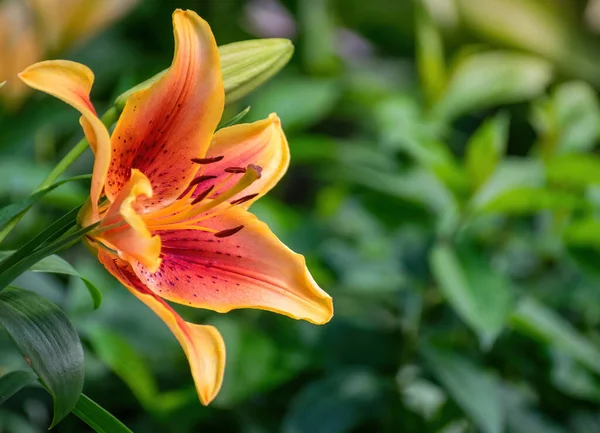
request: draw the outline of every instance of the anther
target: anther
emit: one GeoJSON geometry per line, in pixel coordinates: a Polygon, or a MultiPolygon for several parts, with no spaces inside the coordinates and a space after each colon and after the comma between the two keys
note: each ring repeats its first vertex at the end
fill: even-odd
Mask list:
{"type": "Polygon", "coordinates": [[[250,164],[247,166],[255,170],[258,174],[260,176],[262,172],[263,168],[261,166],[253,164],[250,164]]]}
{"type": "Polygon", "coordinates": [[[222,160],[225,157],[222,155],[220,156],[204,158],[191,158],[192,162],[199,164],[204,164],[202,165],[214,163],[222,160]]]}
{"type": "Polygon", "coordinates": [[[229,167],[224,170],[224,171],[228,173],[244,173],[246,172],[246,168],[242,167],[229,167]]]}
{"type": "Polygon", "coordinates": [[[217,177],[218,176],[210,175],[202,175],[204,176],[199,176],[195,178],[190,182],[189,186],[192,186],[197,185],[205,181],[213,179],[217,177]]]}
{"type": "Polygon", "coordinates": [[[209,195],[214,188],[214,185],[211,185],[211,186],[195,198],[191,203],[193,205],[194,205],[200,202],[209,195]]]}
{"type": "Polygon", "coordinates": [[[231,205],[237,205],[243,203],[252,199],[259,195],[259,193],[254,193],[256,194],[250,194],[230,202],[231,205]]]}
{"type": "Polygon", "coordinates": [[[240,231],[244,226],[245,225],[240,225],[240,226],[233,228],[220,231],[216,233],[214,233],[214,236],[220,238],[228,237],[233,235],[240,231]]]}

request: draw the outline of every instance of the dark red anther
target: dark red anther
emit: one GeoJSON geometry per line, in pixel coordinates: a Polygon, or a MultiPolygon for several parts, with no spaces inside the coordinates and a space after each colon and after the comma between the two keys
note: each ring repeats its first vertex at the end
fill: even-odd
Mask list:
{"type": "Polygon", "coordinates": [[[197,185],[205,181],[213,179],[217,177],[218,176],[210,175],[202,175],[204,176],[199,176],[195,178],[191,181],[189,185],[192,186],[197,185]]]}
{"type": "Polygon", "coordinates": [[[244,226],[245,225],[240,225],[240,226],[233,228],[220,231],[214,234],[215,237],[222,238],[234,235],[235,234],[241,230],[244,226]]]}
{"type": "Polygon", "coordinates": [[[195,198],[191,203],[193,205],[194,205],[200,202],[209,195],[214,188],[214,185],[211,185],[211,186],[195,198]]]}
{"type": "Polygon", "coordinates": [[[222,160],[225,157],[222,155],[220,156],[204,158],[194,158],[190,159],[195,163],[204,165],[214,163],[222,160]]]}
{"type": "Polygon", "coordinates": [[[224,170],[224,171],[228,173],[244,173],[246,172],[246,168],[242,167],[229,167],[224,170]]]}
{"type": "Polygon", "coordinates": [[[259,193],[254,193],[256,194],[250,194],[242,197],[231,202],[229,203],[232,205],[237,205],[243,203],[252,199],[259,195],[259,193]]]}

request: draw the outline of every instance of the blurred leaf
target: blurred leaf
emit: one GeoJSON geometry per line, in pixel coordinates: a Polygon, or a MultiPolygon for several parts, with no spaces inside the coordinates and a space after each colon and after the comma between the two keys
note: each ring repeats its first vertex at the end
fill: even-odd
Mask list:
{"type": "Polygon", "coordinates": [[[503,403],[506,409],[505,411],[507,424],[511,433],[567,433],[561,428],[532,408],[530,402],[526,401],[528,393],[524,390],[516,386],[504,386],[502,391],[503,403]]]}
{"type": "Polygon", "coordinates": [[[331,112],[340,95],[339,84],[334,80],[328,79],[292,78],[287,77],[274,81],[264,88],[259,95],[250,99],[252,110],[248,117],[248,121],[256,121],[264,118],[275,111],[281,119],[284,129],[288,132],[307,128],[317,123],[331,112]]]}
{"type": "Polygon", "coordinates": [[[436,28],[427,11],[426,8],[417,6],[416,39],[416,58],[422,87],[428,101],[431,103],[435,102],[441,95],[446,85],[446,69],[442,37],[436,28]]]}
{"type": "Polygon", "coordinates": [[[496,51],[472,54],[461,58],[452,70],[445,93],[434,108],[435,117],[451,120],[467,113],[499,105],[524,101],[535,97],[542,93],[551,80],[551,65],[544,60],[528,55],[506,51],[496,51]]]}
{"type": "Polygon", "coordinates": [[[570,246],[585,247],[591,247],[596,249],[600,249],[600,221],[592,217],[572,221],[565,229],[563,233],[563,238],[570,246]]]}
{"type": "MultiPolygon", "coordinates": [[[[226,104],[230,104],[242,98],[269,79],[283,68],[293,55],[294,47],[290,40],[281,38],[273,38],[269,39],[259,39],[236,42],[224,45],[219,47],[222,74],[226,100],[226,104]]],[[[128,98],[135,92],[149,87],[165,75],[168,69],[165,69],[154,76],[123,93],[115,101],[115,105],[119,111],[123,110],[128,98]]]]}
{"type": "Polygon", "coordinates": [[[541,138],[546,154],[560,153],[583,152],[591,150],[600,135],[600,108],[595,90],[588,84],[584,82],[575,81],[559,84],[550,98],[534,102],[532,109],[532,122],[541,138]]]}
{"type": "Polygon", "coordinates": [[[464,251],[461,260],[450,246],[443,244],[439,244],[431,251],[430,260],[433,274],[440,289],[454,310],[477,333],[482,348],[489,349],[505,325],[513,305],[513,297],[508,280],[493,270],[487,262],[473,253],[464,251]]]}
{"type": "Polygon", "coordinates": [[[336,31],[337,31],[334,13],[336,13],[331,0],[314,0],[310,2],[300,2],[298,5],[298,12],[299,20],[303,27],[304,41],[302,53],[307,68],[312,74],[330,75],[335,72],[338,62],[336,51],[339,36],[336,31]]]}
{"type": "Polygon", "coordinates": [[[481,125],[469,140],[467,144],[465,160],[466,168],[475,190],[485,182],[494,170],[505,152],[508,138],[509,118],[506,113],[501,113],[487,120],[481,125]]]}
{"type": "Polygon", "coordinates": [[[147,363],[123,337],[109,330],[98,327],[89,330],[87,335],[95,353],[112,371],[124,381],[135,396],[148,410],[151,410],[157,394],[157,386],[153,375],[149,368],[147,363]]]}
{"type": "Polygon", "coordinates": [[[600,184],[600,156],[592,154],[562,154],[549,159],[546,163],[546,174],[549,182],[575,187],[583,189],[592,184],[600,184]]]}
{"type": "Polygon", "coordinates": [[[566,321],[554,312],[531,298],[523,298],[519,303],[516,310],[512,314],[510,320],[511,325],[514,329],[531,336],[545,344],[555,347],[565,352],[596,373],[600,374],[600,349],[579,333],[566,321]]]}
{"type": "Polygon", "coordinates": [[[508,214],[528,214],[535,213],[542,210],[571,210],[585,207],[587,202],[581,197],[571,193],[560,191],[555,191],[543,188],[538,188],[525,187],[521,188],[516,188],[505,192],[478,209],[480,212],[508,214]]]}
{"type": "Polygon", "coordinates": [[[355,370],[349,371],[337,372],[323,379],[309,384],[297,394],[283,422],[282,433],[341,433],[353,431],[366,420],[376,418],[381,408],[382,391],[379,379],[368,371],[355,370]]]}
{"type": "MultiPolygon", "coordinates": [[[[28,270],[34,272],[41,272],[61,274],[74,276],[82,280],[89,292],[92,298],[94,309],[97,309],[100,305],[102,301],[102,295],[98,288],[90,280],[83,276],[66,261],[57,255],[53,255],[44,258],[29,268],[28,270]]],[[[0,261],[4,260],[15,251],[0,251],[0,261]]]]}
{"type": "Polygon", "coordinates": [[[554,386],[563,392],[576,398],[583,399],[597,403],[600,403],[600,383],[592,373],[563,352],[555,351],[553,358],[552,379],[554,386]]]}
{"type": "Polygon", "coordinates": [[[421,352],[432,371],[448,391],[454,400],[484,433],[500,433],[504,432],[505,416],[504,410],[501,400],[501,390],[498,380],[480,367],[461,357],[456,354],[430,346],[425,346],[421,352]]]}
{"type": "Polygon", "coordinates": [[[133,433],[129,429],[116,418],[92,400],[84,395],[82,393],[73,410],[73,414],[75,415],[91,427],[98,433],[133,433]]]}
{"type": "Polygon", "coordinates": [[[25,290],[9,287],[0,293],[0,324],[7,332],[23,356],[41,380],[54,399],[54,415],[51,428],[62,420],[73,408],[81,395],[84,379],[84,365],[83,350],[76,331],[66,315],[56,306],[37,294],[25,290]]]}
{"type": "Polygon", "coordinates": [[[0,405],[10,398],[14,394],[37,378],[35,374],[29,371],[12,371],[0,377],[0,405]]]}

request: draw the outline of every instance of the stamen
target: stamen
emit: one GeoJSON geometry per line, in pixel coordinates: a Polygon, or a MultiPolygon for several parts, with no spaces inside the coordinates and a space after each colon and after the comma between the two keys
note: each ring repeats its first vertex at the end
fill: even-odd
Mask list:
{"type": "Polygon", "coordinates": [[[240,226],[233,228],[220,231],[214,234],[215,237],[222,238],[231,236],[235,234],[241,230],[244,226],[245,225],[240,225],[240,226]]]}
{"type": "Polygon", "coordinates": [[[192,186],[197,185],[205,181],[213,179],[217,177],[218,176],[212,175],[203,175],[195,178],[190,182],[189,186],[192,186]]]}
{"type": "Polygon", "coordinates": [[[214,163],[222,160],[225,157],[222,155],[220,156],[204,158],[191,158],[192,162],[203,165],[208,164],[214,163]]]}
{"type": "Polygon", "coordinates": [[[250,194],[235,200],[230,202],[231,205],[237,205],[243,203],[252,199],[259,195],[259,193],[254,193],[256,194],[250,194]]]}
{"type": "Polygon", "coordinates": [[[191,205],[194,205],[200,202],[206,198],[211,192],[214,188],[214,185],[211,185],[211,186],[195,198],[191,203],[191,205]]]}
{"type": "Polygon", "coordinates": [[[246,168],[242,167],[229,167],[224,170],[224,171],[228,173],[244,173],[246,172],[246,168]]]}

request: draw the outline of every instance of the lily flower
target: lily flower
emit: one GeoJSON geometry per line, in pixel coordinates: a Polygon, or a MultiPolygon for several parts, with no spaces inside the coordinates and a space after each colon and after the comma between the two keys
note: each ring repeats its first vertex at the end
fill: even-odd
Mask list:
{"type": "Polygon", "coordinates": [[[95,155],[90,198],[79,217],[82,227],[100,222],[87,238],[87,242],[96,252],[101,263],[133,294],[148,306],[167,324],[186,352],[201,403],[207,404],[215,397],[221,385],[225,361],[224,341],[215,327],[185,322],[166,301],[223,313],[238,308],[264,309],[317,324],[327,323],[333,315],[332,300],[315,282],[306,267],[304,258],[283,245],[265,224],[248,211],[249,206],[273,187],[283,175],[289,165],[289,149],[279,118],[274,114],[261,121],[216,130],[224,109],[224,93],[218,49],[209,25],[194,12],[177,10],[173,14],[175,49],[173,62],[167,73],[152,86],[131,95],[111,136],[97,116],[89,98],[94,74],[84,65],[67,61],[48,61],[32,65],[19,75],[26,84],[63,100],[81,112],[81,125],[95,155]]]}

